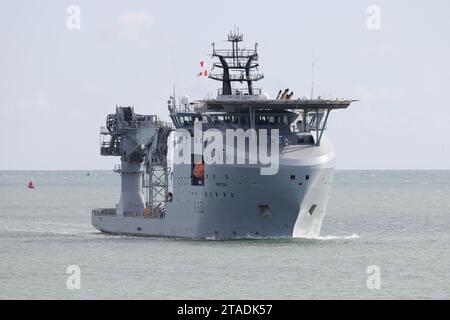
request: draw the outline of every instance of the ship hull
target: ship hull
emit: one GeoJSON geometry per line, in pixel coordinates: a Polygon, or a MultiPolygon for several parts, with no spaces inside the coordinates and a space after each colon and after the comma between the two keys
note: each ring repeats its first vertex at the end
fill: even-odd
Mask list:
{"type": "Polygon", "coordinates": [[[202,239],[288,238],[296,237],[305,238],[314,238],[319,236],[325,214],[334,172],[334,153],[328,141],[324,140],[321,146],[312,146],[286,150],[281,154],[279,172],[275,175],[261,175],[259,166],[211,165],[205,167],[205,184],[201,186],[191,186],[189,180],[190,168],[178,168],[179,172],[186,171],[186,178],[181,173],[174,181],[173,200],[165,205],[167,210],[163,218],[147,218],[143,216],[125,217],[121,214],[106,215],[92,214],[92,223],[95,228],[108,234],[158,237],[168,237],[202,239]]]}
{"type": "Polygon", "coordinates": [[[215,191],[211,192],[213,199],[197,200],[175,203],[168,207],[164,218],[126,217],[122,215],[92,216],[92,223],[95,228],[105,233],[122,235],[208,239],[277,238],[289,238],[293,237],[312,238],[319,236],[320,231],[325,214],[333,173],[333,168],[309,168],[280,169],[282,175],[287,176],[289,187],[283,188],[258,184],[254,185],[243,185],[244,192],[237,188],[231,198],[231,192],[227,192],[225,186],[220,190],[221,194],[216,199],[215,191]],[[310,179],[299,183],[297,179],[291,181],[290,176],[293,171],[298,176],[310,175],[310,179]],[[203,201],[203,208],[197,208],[201,206],[200,201],[203,201]],[[240,198],[239,194],[246,195],[240,198]],[[310,210],[314,206],[313,212],[310,210]]]}

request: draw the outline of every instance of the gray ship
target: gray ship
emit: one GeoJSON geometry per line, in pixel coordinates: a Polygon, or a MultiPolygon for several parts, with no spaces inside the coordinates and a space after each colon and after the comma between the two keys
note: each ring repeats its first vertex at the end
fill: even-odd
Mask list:
{"type": "Polygon", "coordinates": [[[139,236],[205,239],[228,239],[293,237],[314,238],[319,236],[326,209],[334,172],[335,155],[331,144],[324,134],[331,110],[347,108],[354,100],[326,99],[309,97],[295,98],[288,89],[279,91],[274,100],[253,85],[264,77],[259,71],[257,44],[251,50],[239,48],[244,36],[238,33],[230,33],[227,39],[232,49],[216,49],[213,43],[212,56],[218,60],[212,67],[219,73],[210,73],[208,77],[222,83],[217,96],[191,102],[186,95],[178,102],[174,95],[167,101],[172,123],[160,121],[158,116],[137,114],[132,107],[116,107],[116,112],[107,116],[106,127],[101,128],[101,156],[120,156],[121,164],[113,169],[121,175],[121,195],[119,203],[113,208],[92,209],[92,225],[103,233],[139,236]],[[240,147],[219,138],[221,134],[227,137],[232,132],[244,133],[244,140],[240,147]],[[261,156],[263,149],[276,163],[276,169],[270,170],[274,163],[264,162],[261,156]],[[268,133],[264,142],[258,133],[268,133]],[[205,157],[205,152],[213,143],[216,148],[210,148],[205,157]],[[184,148],[179,148],[184,140],[184,148]]]}

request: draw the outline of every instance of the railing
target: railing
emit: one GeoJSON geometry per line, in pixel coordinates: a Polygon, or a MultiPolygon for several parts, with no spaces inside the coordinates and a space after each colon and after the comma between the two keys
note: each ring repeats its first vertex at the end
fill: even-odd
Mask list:
{"type": "Polygon", "coordinates": [[[239,58],[247,58],[255,54],[257,54],[255,50],[247,49],[243,49],[233,50],[235,51],[228,49],[219,49],[213,51],[213,55],[224,56],[222,57],[230,58],[234,57],[239,58]]]}
{"type": "Polygon", "coordinates": [[[158,126],[158,122],[150,121],[139,121],[134,120],[130,121],[119,121],[116,126],[117,126],[118,129],[129,129],[148,128],[156,127],[158,126]]]}
{"type": "MultiPolygon", "coordinates": [[[[242,62],[241,64],[241,59],[237,59],[240,61],[232,61],[228,62],[228,68],[231,69],[236,70],[234,69],[242,70],[247,68],[252,69],[257,67],[260,65],[257,63],[251,63],[248,67],[246,62],[242,62]]],[[[213,67],[218,68],[223,68],[223,67],[222,63],[215,63],[214,62],[213,67]]]]}
{"type": "Polygon", "coordinates": [[[100,134],[110,134],[110,133],[106,126],[102,126],[101,128],[100,126],[100,134]]]}
{"type": "MultiPolygon", "coordinates": [[[[235,95],[249,95],[249,91],[248,88],[243,88],[241,89],[232,89],[232,94],[235,95]]],[[[261,95],[262,91],[262,89],[260,88],[253,88],[252,91],[252,95],[261,95]]],[[[218,95],[222,95],[223,93],[223,89],[221,88],[219,89],[218,90],[218,95]]]]}
{"type": "Polygon", "coordinates": [[[96,209],[92,209],[92,214],[96,216],[114,216],[118,213],[117,212],[116,208],[94,208],[96,209]]]}
{"type": "Polygon", "coordinates": [[[110,137],[103,134],[100,142],[100,154],[105,156],[116,155],[120,155],[120,152],[117,140],[113,143],[115,144],[113,146],[111,140],[105,140],[108,139],[104,137],[110,137]]]}
{"type": "Polygon", "coordinates": [[[172,122],[166,121],[158,121],[159,127],[165,127],[170,129],[174,129],[174,126],[172,122]]]}
{"type": "MultiPolygon", "coordinates": [[[[173,126],[171,122],[156,120],[158,121],[146,121],[148,120],[140,121],[133,120],[131,121],[119,121],[113,128],[114,132],[116,130],[132,129],[151,128],[166,127],[173,130],[173,126]]],[[[107,134],[111,134],[111,133],[107,128],[107,127],[102,126],[100,129],[100,134],[106,135],[107,134]]]]}
{"type": "MultiPolygon", "coordinates": [[[[256,81],[264,78],[264,75],[259,73],[253,73],[248,76],[244,74],[230,74],[229,77],[230,80],[239,81],[248,81],[248,80],[252,81],[256,81]]],[[[223,80],[223,74],[219,73],[215,73],[217,74],[210,74],[209,77],[213,79],[219,80],[223,80]]]]}

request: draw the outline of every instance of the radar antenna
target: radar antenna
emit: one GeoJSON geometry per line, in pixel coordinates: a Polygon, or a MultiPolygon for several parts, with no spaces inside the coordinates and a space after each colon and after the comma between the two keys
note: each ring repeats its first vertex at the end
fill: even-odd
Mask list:
{"type": "Polygon", "coordinates": [[[214,42],[212,45],[212,56],[217,57],[220,61],[213,64],[213,68],[218,68],[222,69],[222,73],[216,74],[210,73],[209,78],[222,82],[222,89],[218,91],[220,95],[236,95],[247,94],[249,95],[260,94],[260,90],[253,88],[253,82],[264,78],[263,74],[257,72],[259,66],[258,62],[258,56],[257,49],[258,45],[256,42],[254,49],[241,49],[238,44],[243,41],[243,35],[239,33],[239,29],[235,27],[235,30],[230,32],[227,37],[227,41],[231,43],[231,49],[216,49],[214,42]],[[247,84],[247,89],[241,88],[234,88],[232,84],[244,82],[247,84]]]}

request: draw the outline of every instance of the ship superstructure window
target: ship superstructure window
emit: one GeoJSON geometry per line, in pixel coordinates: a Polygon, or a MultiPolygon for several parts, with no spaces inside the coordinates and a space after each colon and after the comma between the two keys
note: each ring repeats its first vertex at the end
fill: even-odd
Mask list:
{"type": "Polygon", "coordinates": [[[300,144],[309,145],[313,145],[314,143],[314,137],[313,139],[312,135],[302,135],[298,137],[297,143],[300,144]]]}
{"type": "Polygon", "coordinates": [[[289,124],[289,121],[288,116],[281,115],[277,115],[264,114],[260,115],[256,115],[256,124],[260,126],[266,126],[270,125],[271,126],[275,125],[280,126],[284,126],[289,124]]]}
{"type": "Polygon", "coordinates": [[[193,125],[194,123],[195,122],[201,120],[201,116],[196,114],[182,114],[175,116],[171,116],[172,119],[176,127],[188,127],[193,125]]]}
{"type": "Polygon", "coordinates": [[[291,175],[290,178],[291,180],[295,180],[296,176],[295,178],[295,175],[291,175]]]}
{"type": "Polygon", "coordinates": [[[309,180],[310,176],[308,175],[306,175],[305,178],[307,180],[309,180]]]}
{"type": "Polygon", "coordinates": [[[234,115],[213,115],[215,116],[210,116],[208,120],[210,122],[217,124],[227,123],[238,124],[239,121],[238,116],[234,115]]]}

